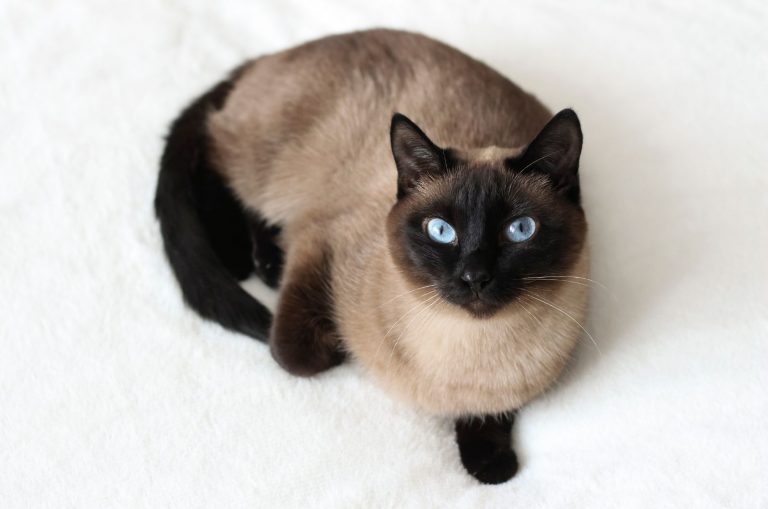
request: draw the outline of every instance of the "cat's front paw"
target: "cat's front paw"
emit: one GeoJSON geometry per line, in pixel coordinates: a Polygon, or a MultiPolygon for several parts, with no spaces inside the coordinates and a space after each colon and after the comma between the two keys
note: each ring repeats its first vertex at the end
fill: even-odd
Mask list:
{"type": "Polygon", "coordinates": [[[487,484],[500,484],[512,478],[518,470],[517,456],[511,446],[511,432],[514,419],[514,413],[463,418],[456,421],[457,440],[461,461],[464,466],[470,474],[481,482],[487,484]]]}
{"type": "Polygon", "coordinates": [[[311,339],[307,340],[305,336],[318,332],[310,330],[304,336],[296,335],[290,337],[273,335],[270,339],[270,350],[273,357],[283,369],[296,376],[309,377],[317,375],[342,363],[346,357],[345,352],[339,347],[333,346],[330,342],[337,339],[317,340],[311,339]],[[293,339],[298,336],[298,340],[293,339]]]}
{"type": "Polygon", "coordinates": [[[490,455],[470,455],[467,457],[462,456],[462,461],[465,467],[470,474],[482,483],[487,484],[498,484],[506,482],[514,476],[518,469],[518,463],[516,454],[512,449],[505,450],[497,450],[490,455]]]}

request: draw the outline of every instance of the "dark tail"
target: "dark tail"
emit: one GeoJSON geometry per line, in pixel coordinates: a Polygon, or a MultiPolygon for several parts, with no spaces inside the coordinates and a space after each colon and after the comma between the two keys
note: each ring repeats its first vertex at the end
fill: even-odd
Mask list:
{"type": "Polygon", "coordinates": [[[220,83],[185,109],[172,125],[162,159],[155,200],[155,210],[160,222],[166,254],[180,285],[185,301],[202,316],[215,321],[227,328],[266,341],[272,317],[268,309],[240,287],[238,282],[253,270],[251,239],[246,212],[218,174],[211,168],[209,154],[209,138],[206,126],[207,115],[213,110],[221,108],[236,79],[236,72],[231,79],[220,83]]]}

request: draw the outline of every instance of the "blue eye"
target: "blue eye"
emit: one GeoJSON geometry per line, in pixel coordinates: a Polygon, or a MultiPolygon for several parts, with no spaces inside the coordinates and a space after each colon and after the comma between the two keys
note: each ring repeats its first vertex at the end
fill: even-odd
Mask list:
{"type": "Polygon", "coordinates": [[[453,227],[445,221],[439,218],[431,218],[427,224],[427,233],[432,240],[439,243],[446,244],[456,241],[456,233],[453,227]]]}
{"type": "Polygon", "coordinates": [[[530,216],[523,216],[513,220],[506,229],[506,235],[510,241],[518,243],[525,241],[531,238],[536,229],[536,223],[530,216]]]}

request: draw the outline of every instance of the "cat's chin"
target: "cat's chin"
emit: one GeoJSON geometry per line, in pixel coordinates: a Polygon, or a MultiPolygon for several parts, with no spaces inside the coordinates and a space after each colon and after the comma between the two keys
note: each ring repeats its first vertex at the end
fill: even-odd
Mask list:
{"type": "Polygon", "coordinates": [[[479,319],[486,319],[491,317],[498,312],[502,306],[496,303],[490,302],[479,297],[472,297],[460,305],[464,309],[474,318],[479,319]]]}

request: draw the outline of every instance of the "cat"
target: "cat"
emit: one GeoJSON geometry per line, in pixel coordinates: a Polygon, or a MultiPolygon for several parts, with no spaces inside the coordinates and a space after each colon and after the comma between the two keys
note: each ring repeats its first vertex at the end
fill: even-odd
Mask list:
{"type": "Polygon", "coordinates": [[[553,116],[540,102],[489,67],[444,44],[418,34],[381,29],[331,36],[249,61],[193,103],[173,122],[162,157],[155,202],[166,253],[187,303],[202,316],[268,343],[273,358],[289,373],[310,377],[351,358],[393,395],[426,411],[454,419],[459,455],[466,469],[482,483],[501,483],[511,478],[519,468],[510,438],[515,411],[554,383],[580,336],[588,295],[587,286],[577,282],[588,275],[587,223],[580,201],[579,165],[583,137],[577,115],[568,108],[553,116]],[[275,316],[237,283],[253,272],[279,291],[275,316]]]}

